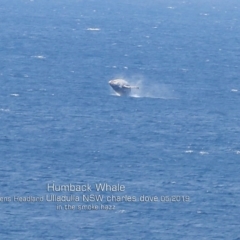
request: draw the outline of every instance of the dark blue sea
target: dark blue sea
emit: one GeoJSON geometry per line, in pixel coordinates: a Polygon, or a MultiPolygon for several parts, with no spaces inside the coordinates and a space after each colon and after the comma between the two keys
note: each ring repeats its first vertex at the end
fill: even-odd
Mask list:
{"type": "Polygon", "coordinates": [[[38,240],[43,239],[92,240],[115,239],[183,240],[240,239],[240,34],[240,2],[236,0],[225,1],[221,0],[120,0],[0,0],[0,203],[0,239],[38,240]],[[140,87],[128,97],[120,97],[109,87],[108,80],[120,78],[140,87]],[[99,184],[108,188],[97,191],[99,184]]]}

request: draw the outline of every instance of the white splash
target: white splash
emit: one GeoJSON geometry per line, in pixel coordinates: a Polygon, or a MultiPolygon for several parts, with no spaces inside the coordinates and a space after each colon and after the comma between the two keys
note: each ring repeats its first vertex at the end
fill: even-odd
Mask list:
{"type": "Polygon", "coordinates": [[[9,112],[11,110],[7,109],[2,109],[4,108],[0,109],[0,111],[5,112],[9,112]]]}
{"type": "Polygon", "coordinates": [[[186,150],[185,153],[193,153],[193,150],[186,150]]]}
{"type": "Polygon", "coordinates": [[[146,80],[141,77],[135,77],[128,80],[127,78],[127,81],[132,85],[134,85],[139,87],[139,89],[133,89],[132,92],[131,96],[134,97],[140,97],[153,98],[172,99],[176,98],[174,91],[170,86],[160,82],[162,81],[160,80],[156,82],[155,82],[148,80],[146,80]]]}
{"type": "Polygon", "coordinates": [[[202,155],[206,155],[210,153],[203,151],[198,152],[202,155]]]}
{"type": "Polygon", "coordinates": [[[47,58],[46,57],[42,55],[38,55],[36,56],[32,56],[32,58],[43,59],[47,58]]]}
{"type": "Polygon", "coordinates": [[[100,31],[102,29],[98,28],[87,28],[88,31],[100,31]]]}

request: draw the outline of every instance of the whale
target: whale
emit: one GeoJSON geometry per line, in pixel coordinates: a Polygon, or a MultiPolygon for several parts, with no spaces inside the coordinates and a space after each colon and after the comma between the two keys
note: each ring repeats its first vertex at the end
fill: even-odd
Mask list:
{"type": "Polygon", "coordinates": [[[137,86],[133,86],[129,84],[126,80],[122,79],[113,79],[108,82],[109,84],[116,93],[121,96],[129,96],[131,92],[131,89],[139,89],[139,87],[137,86]]]}

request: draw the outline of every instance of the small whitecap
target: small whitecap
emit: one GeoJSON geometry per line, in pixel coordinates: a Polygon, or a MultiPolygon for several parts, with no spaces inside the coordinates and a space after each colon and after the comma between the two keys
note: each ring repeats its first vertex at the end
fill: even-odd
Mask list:
{"type": "Polygon", "coordinates": [[[210,153],[203,151],[198,152],[202,155],[206,155],[210,153]]]}
{"type": "Polygon", "coordinates": [[[120,210],[116,211],[116,213],[125,213],[127,211],[123,210],[120,210]]]}
{"type": "Polygon", "coordinates": [[[170,6],[166,8],[170,9],[174,9],[174,7],[170,6]]]}
{"type": "Polygon", "coordinates": [[[238,89],[231,89],[232,92],[238,92],[238,89]]]}
{"type": "Polygon", "coordinates": [[[240,151],[236,151],[236,154],[240,154],[240,151]]]}
{"type": "Polygon", "coordinates": [[[11,110],[7,109],[2,109],[4,108],[0,109],[0,111],[5,112],[9,112],[11,110]]]}
{"type": "Polygon", "coordinates": [[[38,55],[36,56],[31,56],[34,58],[41,59],[45,59],[46,57],[42,55],[38,55]]]}
{"type": "Polygon", "coordinates": [[[112,68],[118,68],[116,66],[112,66],[112,68]]]}
{"type": "Polygon", "coordinates": [[[9,95],[13,96],[18,97],[19,95],[20,94],[18,94],[14,93],[9,95]]]}
{"type": "Polygon", "coordinates": [[[98,28],[87,28],[88,31],[100,31],[102,29],[98,28]]]}
{"type": "Polygon", "coordinates": [[[124,69],[128,69],[128,67],[126,66],[124,66],[124,69]]]}
{"type": "Polygon", "coordinates": [[[192,150],[186,150],[185,153],[192,153],[194,151],[192,150]]]}

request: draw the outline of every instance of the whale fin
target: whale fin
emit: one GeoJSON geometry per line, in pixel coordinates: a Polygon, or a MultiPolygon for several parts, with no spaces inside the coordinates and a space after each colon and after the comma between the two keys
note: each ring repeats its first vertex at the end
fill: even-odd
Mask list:
{"type": "Polygon", "coordinates": [[[137,86],[124,85],[121,87],[125,88],[130,89],[139,89],[139,87],[137,86]]]}
{"type": "Polygon", "coordinates": [[[127,89],[131,89],[131,86],[129,85],[123,85],[122,87],[127,89]]]}

